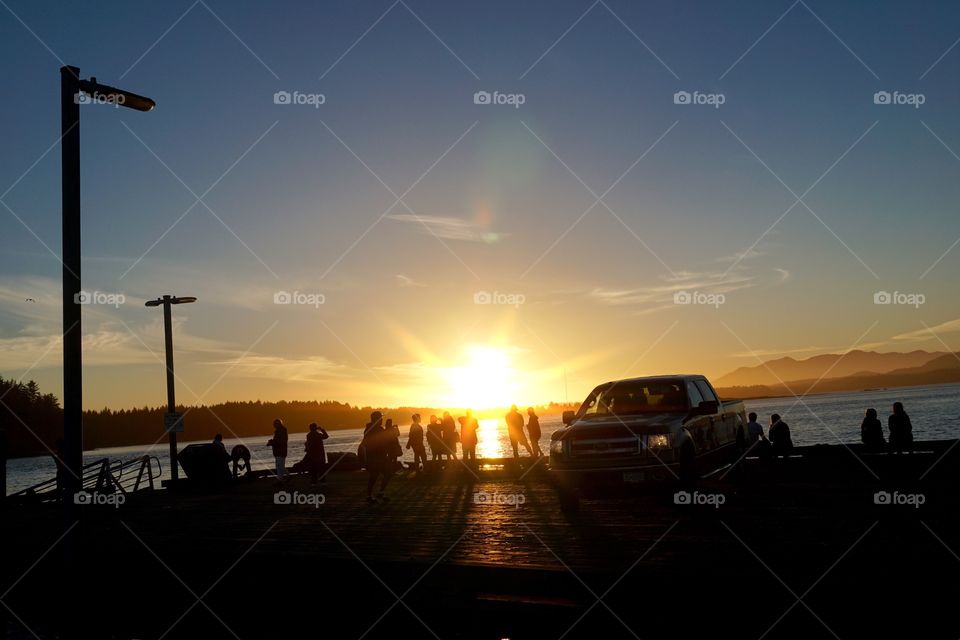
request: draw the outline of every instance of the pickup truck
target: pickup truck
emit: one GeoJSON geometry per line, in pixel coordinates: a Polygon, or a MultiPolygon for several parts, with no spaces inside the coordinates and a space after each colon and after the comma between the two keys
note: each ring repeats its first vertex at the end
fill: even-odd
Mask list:
{"type": "Polygon", "coordinates": [[[743,447],[746,421],[744,403],[737,400],[721,401],[707,378],[702,375],[671,375],[635,378],[608,382],[595,387],[577,411],[566,411],[563,415],[564,427],[551,434],[550,465],[563,510],[576,510],[581,489],[638,484],[661,480],[693,481],[703,473],[718,469],[737,460],[743,447]]]}

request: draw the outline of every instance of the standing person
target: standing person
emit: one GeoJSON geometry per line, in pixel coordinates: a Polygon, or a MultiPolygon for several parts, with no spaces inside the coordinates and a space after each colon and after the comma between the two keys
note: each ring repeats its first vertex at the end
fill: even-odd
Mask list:
{"type": "Polygon", "coordinates": [[[388,418],[385,423],[385,438],[388,444],[387,450],[388,466],[391,473],[395,471],[397,467],[397,460],[403,456],[403,449],[400,444],[400,434],[399,427],[394,424],[393,420],[388,418]]]}
{"type": "Polygon", "coordinates": [[[872,450],[882,450],[885,446],[885,442],[882,428],[882,424],[878,418],[877,411],[873,408],[867,409],[861,425],[861,440],[867,449],[872,450]]]}
{"type": "Polygon", "coordinates": [[[771,425],[769,429],[769,436],[774,454],[786,456],[791,452],[793,445],[789,427],[781,418],[780,414],[772,414],[771,419],[771,425]]]}
{"type": "Polygon", "coordinates": [[[424,443],[424,430],[421,424],[421,418],[420,414],[413,414],[412,421],[408,435],[408,441],[405,448],[412,450],[414,455],[413,466],[419,475],[421,468],[426,469],[426,453],[424,443]]]}
{"type": "Polygon", "coordinates": [[[223,442],[223,437],[221,433],[217,433],[214,438],[212,443],[222,455],[223,458],[229,458],[229,454],[227,454],[225,446],[223,442]]]}
{"type": "Polygon", "coordinates": [[[539,421],[539,417],[537,416],[533,407],[528,407],[527,412],[528,413],[527,428],[529,435],[532,448],[532,455],[536,457],[541,457],[543,454],[539,444],[540,439],[542,434],[539,421]]]}
{"type": "Polygon", "coordinates": [[[370,422],[365,426],[363,442],[368,473],[367,494],[366,499],[368,503],[388,500],[385,494],[385,489],[393,470],[388,468],[389,441],[390,435],[384,428],[382,414],[378,411],[373,411],[370,417],[370,422]],[[373,488],[379,477],[380,483],[380,491],[375,499],[372,494],[373,488]]]}
{"type": "Polygon", "coordinates": [[[479,427],[478,421],[473,415],[472,410],[467,410],[466,415],[461,418],[461,443],[464,460],[469,460],[476,463],[476,449],[478,442],[478,438],[477,434],[479,427]]]}
{"type": "Polygon", "coordinates": [[[519,412],[516,405],[512,405],[509,412],[506,414],[505,419],[508,429],[508,433],[513,452],[513,458],[519,458],[519,454],[518,445],[522,443],[532,457],[532,450],[523,431],[524,423],[523,416],[519,412]]]}
{"type": "Polygon", "coordinates": [[[893,405],[893,413],[889,416],[888,421],[889,441],[891,450],[900,453],[905,451],[909,452],[913,443],[912,424],[901,402],[895,402],[893,405]]]}
{"type": "Polygon", "coordinates": [[[440,458],[443,448],[442,433],[440,421],[436,415],[431,415],[427,430],[427,442],[431,449],[432,461],[437,462],[440,458]]]}
{"type": "MultiPolygon", "coordinates": [[[[316,485],[320,472],[325,471],[326,463],[325,447],[324,442],[329,436],[325,430],[314,422],[309,425],[309,431],[306,437],[305,447],[307,462],[311,477],[311,485],[316,485]]],[[[320,479],[323,484],[327,483],[325,482],[325,473],[320,479]]]]}
{"type": "Polygon", "coordinates": [[[448,460],[456,460],[457,443],[459,438],[456,427],[456,423],[450,413],[445,410],[441,424],[441,433],[444,453],[448,460]]]}
{"type": "Polygon", "coordinates": [[[287,455],[288,432],[281,419],[275,419],[273,424],[274,428],[274,435],[266,444],[272,448],[272,452],[275,459],[276,467],[275,473],[278,481],[283,481],[286,477],[286,469],[285,462],[287,455]]]}

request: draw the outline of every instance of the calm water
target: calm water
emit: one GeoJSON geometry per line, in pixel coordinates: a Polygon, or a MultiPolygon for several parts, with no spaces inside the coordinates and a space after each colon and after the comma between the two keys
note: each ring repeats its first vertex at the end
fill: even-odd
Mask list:
{"type": "MultiPolygon", "coordinates": [[[[795,444],[802,445],[859,441],[859,426],[866,407],[876,408],[886,431],[886,418],[894,401],[901,401],[910,415],[916,439],[939,439],[960,437],[960,385],[936,385],[938,386],[827,394],[805,398],[802,404],[790,398],[756,400],[747,402],[747,411],[757,411],[761,424],[768,425],[770,413],[778,412],[790,426],[795,444]]],[[[55,471],[50,455],[7,461],[9,494],[50,478],[55,471]]],[[[482,420],[480,426],[478,452],[479,457],[503,457],[512,454],[503,420],[482,420]]],[[[167,443],[164,441],[152,447],[136,446],[99,449],[84,453],[85,464],[105,457],[127,460],[147,454],[157,456],[160,460],[164,478],[168,476],[167,443]]],[[[327,451],[356,451],[362,433],[360,429],[331,431],[326,444],[327,451]]],[[[251,449],[254,469],[273,468],[273,460],[266,444],[271,434],[266,433],[261,437],[244,438],[243,442],[251,449]]],[[[542,436],[541,447],[546,451],[551,433],[562,426],[559,415],[541,417],[542,436]]],[[[290,432],[288,466],[302,458],[305,434],[290,432]]],[[[225,443],[228,450],[242,441],[228,438],[225,443]]],[[[405,445],[407,425],[401,425],[401,443],[405,445]]],[[[405,449],[405,459],[412,460],[412,454],[405,449]]]]}

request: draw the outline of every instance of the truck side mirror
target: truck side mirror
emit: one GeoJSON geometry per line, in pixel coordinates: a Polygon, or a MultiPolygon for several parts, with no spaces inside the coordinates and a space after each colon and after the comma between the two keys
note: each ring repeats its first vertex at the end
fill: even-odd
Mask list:
{"type": "Polygon", "coordinates": [[[576,412],[569,410],[565,410],[562,414],[562,421],[564,425],[568,425],[572,424],[576,416],[576,412]]]}

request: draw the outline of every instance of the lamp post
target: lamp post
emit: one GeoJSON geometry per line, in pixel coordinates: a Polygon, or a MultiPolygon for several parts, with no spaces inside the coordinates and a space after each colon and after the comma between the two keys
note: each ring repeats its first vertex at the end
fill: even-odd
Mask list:
{"type": "Polygon", "coordinates": [[[80,123],[80,106],[85,103],[104,102],[141,111],[151,111],[156,104],[151,99],[119,89],[98,83],[95,78],[81,80],[78,67],[64,66],[61,71],[62,230],[63,386],[64,430],[64,462],[69,471],[66,478],[69,501],[82,486],[82,449],[83,443],[82,410],[82,342],[80,293],[81,285],[80,123]]]}
{"type": "Polygon", "coordinates": [[[177,444],[177,432],[183,430],[182,417],[176,413],[174,378],[173,349],[171,314],[171,305],[192,303],[196,301],[196,297],[180,297],[165,295],[163,297],[145,302],[145,306],[150,307],[162,306],[164,317],[165,350],[166,370],[167,400],[167,412],[165,420],[166,429],[169,435],[171,482],[175,485],[178,479],[177,444]]]}

